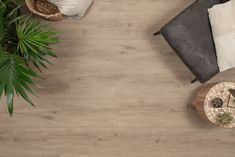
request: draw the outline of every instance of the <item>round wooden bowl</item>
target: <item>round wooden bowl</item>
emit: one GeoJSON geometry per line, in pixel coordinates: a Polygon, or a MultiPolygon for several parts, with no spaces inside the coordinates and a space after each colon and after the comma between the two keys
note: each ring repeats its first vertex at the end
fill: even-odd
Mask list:
{"type": "Polygon", "coordinates": [[[64,17],[64,16],[59,10],[56,6],[45,0],[25,0],[27,6],[31,12],[39,16],[51,21],[58,21],[63,19],[64,17]]]}

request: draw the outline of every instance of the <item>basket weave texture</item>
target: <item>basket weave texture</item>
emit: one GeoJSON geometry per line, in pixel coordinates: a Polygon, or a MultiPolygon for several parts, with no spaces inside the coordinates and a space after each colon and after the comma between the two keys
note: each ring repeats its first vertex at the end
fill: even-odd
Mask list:
{"type": "Polygon", "coordinates": [[[45,0],[25,0],[27,6],[31,12],[48,20],[55,21],[61,20],[65,17],[63,15],[56,6],[45,0]]]}

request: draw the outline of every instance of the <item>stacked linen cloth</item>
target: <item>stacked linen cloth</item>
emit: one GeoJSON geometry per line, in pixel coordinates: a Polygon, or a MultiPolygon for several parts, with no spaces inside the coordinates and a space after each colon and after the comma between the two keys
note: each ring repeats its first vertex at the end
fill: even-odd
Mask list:
{"type": "Polygon", "coordinates": [[[91,5],[93,0],[47,0],[58,7],[61,12],[62,13],[67,16],[75,16],[79,19],[81,19],[85,14],[87,10],[90,6],[91,5]]]}
{"type": "Polygon", "coordinates": [[[208,10],[212,31],[213,36],[215,45],[218,64],[220,71],[222,71],[235,67],[235,0],[232,0],[225,3],[219,4],[214,6],[208,10]]]}

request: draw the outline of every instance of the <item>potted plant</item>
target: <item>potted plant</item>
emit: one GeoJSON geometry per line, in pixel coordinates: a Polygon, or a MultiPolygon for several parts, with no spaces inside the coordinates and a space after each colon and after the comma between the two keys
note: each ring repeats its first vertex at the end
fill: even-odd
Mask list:
{"type": "Polygon", "coordinates": [[[234,118],[231,114],[232,113],[227,112],[223,112],[225,113],[218,114],[217,119],[217,121],[220,125],[224,126],[228,126],[229,125],[233,122],[234,118]]]}
{"type": "Polygon", "coordinates": [[[40,78],[40,76],[35,69],[41,70],[41,68],[47,68],[47,63],[51,64],[47,58],[48,56],[52,57],[56,57],[56,56],[49,46],[51,44],[55,44],[59,42],[59,40],[56,36],[55,38],[56,32],[48,30],[45,26],[41,25],[37,20],[33,19],[28,15],[20,15],[20,10],[19,12],[20,5],[16,5],[12,0],[0,0],[0,98],[3,94],[6,96],[9,115],[13,115],[13,104],[14,96],[16,95],[20,96],[33,106],[35,106],[29,97],[27,93],[35,94],[31,87],[35,85],[34,78],[40,78]]]}
{"type": "Polygon", "coordinates": [[[218,108],[222,107],[223,105],[223,100],[220,98],[215,98],[211,100],[211,103],[213,107],[218,108]]]}

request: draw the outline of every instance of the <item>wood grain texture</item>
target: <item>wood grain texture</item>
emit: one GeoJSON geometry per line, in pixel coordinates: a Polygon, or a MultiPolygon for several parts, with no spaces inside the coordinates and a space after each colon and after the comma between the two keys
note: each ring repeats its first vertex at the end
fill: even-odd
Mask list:
{"type": "MultiPolygon", "coordinates": [[[[218,128],[202,120],[190,106],[196,90],[200,87],[200,83],[191,84],[189,83],[193,76],[168,45],[161,36],[153,37],[152,34],[179,12],[193,2],[188,0],[96,0],[86,18],[79,22],[72,19],[67,19],[61,22],[49,24],[61,33],[64,40],[54,48],[58,53],[58,59],[51,59],[54,64],[48,71],[44,71],[43,75],[47,80],[39,80],[40,87],[36,89],[40,98],[32,98],[37,105],[34,109],[20,99],[15,100],[15,114],[11,119],[8,115],[3,99],[0,108],[0,157],[7,157],[190,157],[219,157],[223,156],[234,157],[235,134],[234,130],[218,128]]],[[[215,77],[211,82],[225,80],[229,81],[235,79],[235,70],[229,70],[215,77]]]]}
{"type": "Polygon", "coordinates": [[[208,94],[208,93],[211,89],[212,87],[213,89],[213,85],[214,86],[218,83],[209,83],[211,84],[207,84],[200,87],[200,89],[192,102],[192,105],[196,110],[201,117],[205,120],[209,121],[209,120],[206,114],[205,107],[205,100],[208,94]]]}

